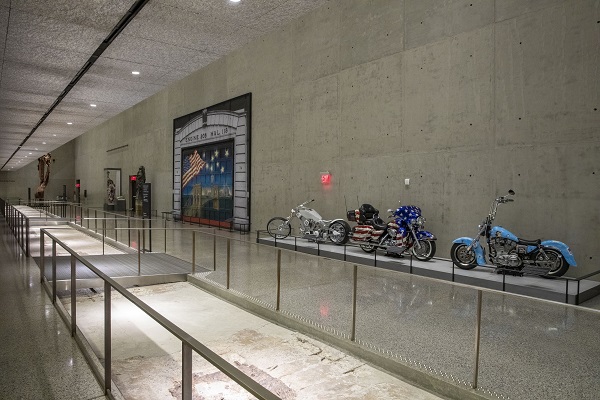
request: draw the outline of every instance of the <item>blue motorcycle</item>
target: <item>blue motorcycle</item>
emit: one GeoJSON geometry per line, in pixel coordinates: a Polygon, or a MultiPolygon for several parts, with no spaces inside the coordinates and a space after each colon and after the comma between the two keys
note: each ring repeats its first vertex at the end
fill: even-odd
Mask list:
{"type": "Polygon", "coordinates": [[[568,246],[561,242],[552,240],[525,240],[519,238],[509,231],[499,226],[492,226],[497,211],[498,205],[515,201],[509,197],[515,194],[514,190],[509,190],[508,195],[499,197],[493,202],[488,215],[479,227],[479,233],[475,238],[463,237],[455,239],[451,251],[451,258],[454,264],[462,269],[469,270],[479,266],[485,265],[485,250],[480,243],[480,238],[485,236],[488,246],[490,263],[500,270],[507,270],[519,275],[527,274],[545,277],[559,277],[565,274],[569,267],[577,265],[573,255],[568,246]]]}

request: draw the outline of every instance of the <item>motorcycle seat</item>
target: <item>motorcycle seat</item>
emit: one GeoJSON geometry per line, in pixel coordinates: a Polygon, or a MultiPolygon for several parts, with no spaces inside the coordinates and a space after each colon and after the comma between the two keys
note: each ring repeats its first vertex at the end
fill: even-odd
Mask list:
{"type": "Polygon", "coordinates": [[[519,240],[519,244],[531,246],[536,246],[540,244],[541,243],[541,239],[532,240],[520,239],[519,240]]]}
{"type": "Polygon", "coordinates": [[[371,225],[377,230],[383,230],[387,229],[387,223],[380,218],[375,218],[377,219],[372,219],[367,221],[367,223],[371,225]]]}

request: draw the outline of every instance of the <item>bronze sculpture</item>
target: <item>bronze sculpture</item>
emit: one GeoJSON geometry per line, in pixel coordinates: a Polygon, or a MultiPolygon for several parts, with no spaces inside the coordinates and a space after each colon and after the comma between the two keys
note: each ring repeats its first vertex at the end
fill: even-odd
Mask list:
{"type": "Polygon", "coordinates": [[[40,183],[35,194],[35,199],[40,200],[44,200],[44,192],[49,180],[50,170],[51,157],[51,153],[48,153],[38,158],[38,172],[40,183]]]}

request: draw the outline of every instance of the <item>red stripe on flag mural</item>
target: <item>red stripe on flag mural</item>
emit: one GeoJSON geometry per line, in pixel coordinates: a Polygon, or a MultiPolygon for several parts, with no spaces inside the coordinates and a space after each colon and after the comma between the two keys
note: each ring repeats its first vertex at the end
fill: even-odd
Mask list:
{"type": "Polygon", "coordinates": [[[182,178],[182,188],[186,186],[193,178],[199,174],[202,168],[206,163],[206,162],[202,160],[196,150],[195,150],[193,154],[189,156],[190,168],[184,175],[182,178]]]}

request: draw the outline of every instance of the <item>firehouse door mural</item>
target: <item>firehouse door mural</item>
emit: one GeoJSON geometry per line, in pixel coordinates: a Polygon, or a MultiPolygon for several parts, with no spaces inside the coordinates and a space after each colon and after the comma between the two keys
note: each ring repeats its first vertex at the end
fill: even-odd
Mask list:
{"type": "Polygon", "coordinates": [[[249,230],[249,182],[248,178],[249,144],[248,123],[249,119],[250,95],[246,95],[174,120],[174,210],[179,213],[184,221],[245,230],[249,230]]]}

